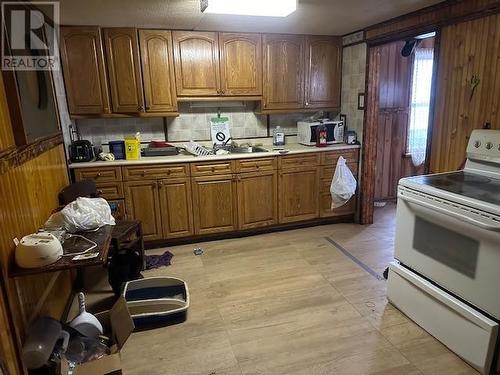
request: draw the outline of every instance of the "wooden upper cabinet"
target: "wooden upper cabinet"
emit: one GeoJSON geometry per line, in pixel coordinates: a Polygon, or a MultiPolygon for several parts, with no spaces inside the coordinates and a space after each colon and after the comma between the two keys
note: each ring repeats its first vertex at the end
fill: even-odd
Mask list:
{"type": "Polygon", "coordinates": [[[182,96],[214,96],[219,95],[220,91],[219,58],[219,50],[217,32],[172,31],[173,40],[175,71],[177,95],[182,96]]]}
{"type": "Polygon", "coordinates": [[[262,42],[260,34],[224,33],[219,33],[220,59],[220,70],[221,94],[230,96],[247,95],[262,95],[262,42]]]}
{"type": "Polygon", "coordinates": [[[172,43],[170,31],[153,30],[140,30],[139,35],[145,99],[145,110],[148,112],[169,112],[177,110],[175,86],[175,79],[173,61],[172,43]]]}
{"type": "Polygon", "coordinates": [[[263,104],[264,110],[277,109],[295,109],[304,107],[304,62],[305,40],[304,36],[296,35],[288,35],[270,34],[263,36],[264,63],[263,64],[263,104]]]}
{"type": "Polygon", "coordinates": [[[101,30],[97,27],[77,26],[79,27],[61,27],[60,34],[60,46],[63,70],[68,103],[69,111],[73,115],[110,113],[110,108],[106,72],[104,64],[103,49],[101,39],[101,30]]]}
{"type": "Polygon", "coordinates": [[[110,85],[113,109],[113,112],[120,113],[144,112],[144,101],[137,34],[137,30],[133,28],[111,28],[109,29],[104,29],[104,33],[106,49],[107,63],[110,85]]]}
{"type": "Polygon", "coordinates": [[[306,49],[305,92],[305,99],[304,104],[306,108],[340,108],[341,82],[341,75],[342,47],[340,37],[322,36],[306,36],[306,49]]]}

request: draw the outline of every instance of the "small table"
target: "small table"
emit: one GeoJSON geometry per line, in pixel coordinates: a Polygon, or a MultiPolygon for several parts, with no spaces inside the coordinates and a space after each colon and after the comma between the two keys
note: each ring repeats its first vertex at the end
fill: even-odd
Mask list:
{"type": "MultiPolygon", "coordinates": [[[[89,259],[77,261],[72,261],[72,255],[64,256],[56,262],[46,266],[37,268],[23,268],[19,267],[13,261],[9,270],[9,278],[17,278],[32,275],[74,269],[80,270],[83,268],[93,266],[103,265],[107,262],[108,254],[113,232],[114,226],[106,225],[93,232],[87,232],[77,233],[96,243],[97,247],[89,252],[99,254],[97,257],[89,259]]],[[[63,248],[64,254],[76,253],[81,252],[88,248],[91,245],[86,241],[77,237],[74,240],[70,238],[63,243],[63,248]]]]}

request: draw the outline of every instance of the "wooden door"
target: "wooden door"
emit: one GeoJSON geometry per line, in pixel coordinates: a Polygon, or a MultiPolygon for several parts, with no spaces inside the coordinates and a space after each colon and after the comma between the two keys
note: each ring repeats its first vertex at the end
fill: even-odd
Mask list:
{"type": "Polygon", "coordinates": [[[172,31],[177,95],[182,96],[215,96],[220,94],[219,55],[218,37],[216,32],[172,31]]]}
{"type": "Polygon", "coordinates": [[[237,230],[237,215],[236,184],[232,175],[221,175],[219,176],[197,177],[192,179],[193,206],[195,233],[199,235],[232,231],[237,230]]]}
{"type": "Polygon", "coordinates": [[[111,28],[109,29],[104,29],[107,63],[111,92],[113,112],[120,113],[144,112],[144,102],[140,64],[137,30],[133,28],[111,28]]]}
{"type": "Polygon", "coordinates": [[[145,108],[146,112],[169,112],[177,110],[172,44],[171,35],[171,31],[153,30],[139,30],[139,36],[144,87],[145,101],[145,108]]]}
{"type": "Polygon", "coordinates": [[[305,170],[288,170],[280,172],[280,188],[279,195],[280,201],[279,205],[280,223],[292,222],[313,219],[319,217],[318,193],[319,191],[319,176],[317,168],[305,170]]]}
{"type": "Polygon", "coordinates": [[[340,109],[341,99],[341,83],[342,49],[341,38],[328,36],[306,36],[306,53],[305,90],[305,108],[336,108],[340,109]]]}
{"type": "Polygon", "coordinates": [[[278,180],[276,171],[271,170],[267,172],[245,173],[239,174],[237,178],[238,182],[238,224],[239,229],[248,229],[278,224],[278,180]]]}
{"type": "Polygon", "coordinates": [[[262,95],[262,43],[260,34],[220,33],[219,36],[220,58],[221,92],[224,95],[236,96],[241,95],[262,95]]]}
{"type": "Polygon", "coordinates": [[[161,210],[158,189],[158,184],[156,180],[148,180],[144,181],[124,182],[125,192],[126,215],[129,220],[141,220],[143,235],[145,240],[156,240],[162,238],[161,210]]]}
{"type": "Polygon", "coordinates": [[[398,180],[403,177],[403,164],[406,151],[409,117],[409,107],[411,84],[412,59],[401,56],[401,50],[406,42],[400,41],[376,47],[380,50],[379,95],[377,134],[377,150],[375,184],[375,192],[374,199],[379,200],[389,200],[396,199],[398,180]]]}
{"type": "Polygon", "coordinates": [[[193,207],[191,197],[191,184],[189,178],[173,178],[171,179],[164,179],[159,181],[159,191],[161,212],[163,233],[163,238],[173,238],[190,236],[194,234],[192,209],[193,207]]]}
{"type": "Polygon", "coordinates": [[[278,109],[296,109],[304,107],[304,60],[305,40],[303,36],[297,35],[288,35],[270,34],[263,36],[264,61],[263,66],[264,87],[263,88],[263,106],[265,110],[278,109]]]}
{"type": "Polygon", "coordinates": [[[101,39],[101,30],[97,27],[77,26],[79,27],[61,27],[60,45],[61,55],[68,106],[70,114],[95,114],[110,113],[110,108],[107,78],[104,63],[103,49],[101,39]]]}

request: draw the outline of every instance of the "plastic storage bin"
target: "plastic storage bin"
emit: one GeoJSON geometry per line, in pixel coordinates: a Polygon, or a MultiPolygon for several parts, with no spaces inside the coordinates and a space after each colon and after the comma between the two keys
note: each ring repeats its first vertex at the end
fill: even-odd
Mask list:
{"type": "Polygon", "coordinates": [[[109,150],[115,157],[115,159],[125,159],[125,141],[121,141],[117,140],[119,141],[110,141],[109,144],[109,150]]]}
{"type": "Polygon", "coordinates": [[[185,321],[187,317],[187,312],[190,302],[189,293],[187,285],[183,280],[171,277],[152,277],[130,281],[124,284],[122,294],[126,301],[131,316],[137,329],[151,328],[155,326],[176,324],[185,321]]]}

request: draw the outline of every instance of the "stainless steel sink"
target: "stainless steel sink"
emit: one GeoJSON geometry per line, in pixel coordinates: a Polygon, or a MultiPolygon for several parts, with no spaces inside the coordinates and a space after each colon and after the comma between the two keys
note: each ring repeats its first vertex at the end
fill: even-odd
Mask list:
{"type": "Polygon", "coordinates": [[[227,150],[231,153],[251,153],[264,152],[268,152],[270,151],[266,149],[261,147],[256,147],[250,146],[248,147],[231,147],[227,150]]]}

